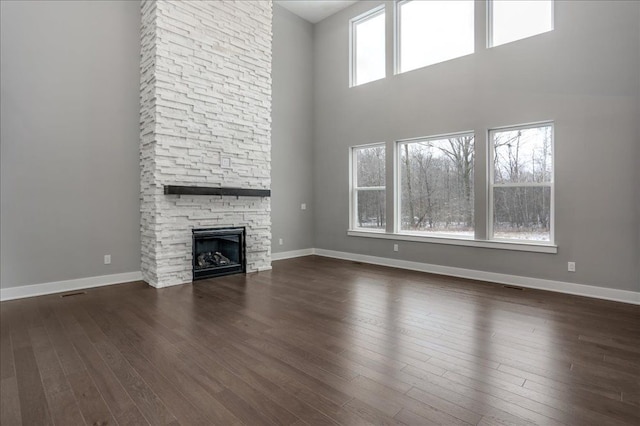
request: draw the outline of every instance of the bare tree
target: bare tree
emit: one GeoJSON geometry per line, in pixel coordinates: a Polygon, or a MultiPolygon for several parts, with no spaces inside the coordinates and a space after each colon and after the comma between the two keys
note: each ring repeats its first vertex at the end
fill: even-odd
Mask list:
{"type": "Polygon", "coordinates": [[[494,182],[499,185],[494,188],[494,228],[498,228],[502,232],[511,233],[515,232],[520,233],[527,232],[533,234],[535,238],[542,238],[549,231],[550,215],[550,189],[546,186],[531,186],[530,183],[542,183],[549,182],[551,177],[551,126],[543,126],[542,127],[495,132],[492,142],[494,146],[494,182]],[[500,184],[510,184],[501,188],[500,184]]]}
{"type": "Polygon", "coordinates": [[[406,143],[401,150],[402,201],[401,212],[403,229],[420,230],[428,230],[436,232],[467,232],[473,229],[473,161],[474,151],[472,134],[459,137],[406,143]]]}
{"type": "MultiPolygon", "coordinates": [[[[376,187],[384,186],[385,182],[385,148],[381,146],[361,148],[357,149],[357,184],[359,188],[376,187]]],[[[371,189],[373,190],[360,190],[356,193],[358,210],[357,211],[358,225],[361,227],[368,227],[383,228],[386,222],[385,205],[385,190],[371,189]]]]}
{"type": "Polygon", "coordinates": [[[409,212],[409,216],[411,228],[415,228],[416,224],[415,222],[414,203],[411,184],[411,168],[409,152],[409,145],[404,143],[404,156],[406,176],[406,183],[408,204],[409,212]]]}
{"type": "Polygon", "coordinates": [[[467,226],[473,226],[473,209],[471,204],[472,200],[471,195],[472,188],[474,149],[474,136],[462,136],[464,137],[448,138],[448,147],[440,147],[440,149],[453,163],[457,171],[457,175],[462,181],[465,206],[464,211],[467,226]]]}

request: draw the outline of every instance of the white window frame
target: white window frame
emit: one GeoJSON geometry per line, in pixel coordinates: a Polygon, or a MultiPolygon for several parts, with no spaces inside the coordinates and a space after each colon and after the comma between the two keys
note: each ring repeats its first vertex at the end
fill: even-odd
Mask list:
{"type": "Polygon", "coordinates": [[[489,149],[488,168],[488,204],[487,227],[487,239],[493,241],[548,246],[555,246],[555,128],[554,121],[546,121],[510,126],[495,127],[487,130],[487,140],[489,149]],[[495,155],[495,148],[492,134],[496,131],[533,129],[532,128],[551,126],[551,178],[549,182],[538,182],[504,183],[496,184],[494,179],[495,169],[494,165],[495,155]],[[494,231],[493,227],[494,219],[494,187],[550,187],[550,209],[549,232],[549,241],[537,241],[521,239],[506,239],[494,238],[494,231]]]}
{"type": "Polygon", "coordinates": [[[401,56],[400,49],[401,51],[400,12],[400,5],[409,0],[399,0],[394,2],[393,11],[394,16],[393,17],[393,51],[393,70],[395,75],[401,74],[401,56]]]}
{"type": "Polygon", "coordinates": [[[551,28],[544,32],[535,34],[522,38],[510,41],[511,42],[503,43],[498,45],[494,45],[493,40],[493,6],[494,0],[487,0],[486,17],[486,48],[492,48],[502,46],[508,44],[553,31],[555,28],[555,0],[551,0],[552,2],[551,13],[551,28]]]}
{"type": "MultiPolygon", "coordinates": [[[[474,151],[476,142],[474,130],[458,132],[436,135],[397,140],[395,144],[395,172],[396,176],[395,183],[395,189],[396,199],[394,207],[395,216],[394,227],[395,232],[401,235],[426,237],[431,238],[439,238],[461,240],[474,240],[476,236],[462,236],[443,232],[439,233],[430,233],[418,231],[401,230],[402,192],[401,184],[402,178],[400,173],[401,167],[401,154],[400,150],[401,145],[408,143],[430,141],[465,136],[474,136],[474,151]]],[[[474,171],[476,166],[475,153],[474,155],[474,171]]],[[[475,222],[474,224],[474,233],[475,231],[475,222]]]]}
{"type": "MultiPolygon", "coordinates": [[[[357,54],[356,26],[361,23],[385,13],[385,5],[384,3],[355,17],[350,19],[349,24],[349,87],[355,87],[366,83],[357,84],[357,62],[356,58],[357,54]]],[[[386,78],[386,45],[385,47],[385,76],[380,79],[386,78]]],[[[385,40],[386,38],[386,24],[385,26],[385,40]]],[[[373,80],[369,82],[378,81],[379,80],[373,80]]]]}
{"type": "Polygon", "coordinates": [[[349,229],[364,232],[383,233],[387,230],[381,229],[362,228],[358,226],[357,216],[358,208],[356,195],[358,191],[381,190],[385,191],[385,197],[387,193],[386,178],[386,157],[387,155],[385,142],[377,142],[375,143],[353,146],[349,148],[349,173],[350,177],[349,182],[349,188],[350,200],[349,205],[350,209],[349,216],[350,218],[349,229]],[[385,185],[383,186],[359,187],[357,181],[357,157],[355,154],[355,150],[366,148],[373,148],[375,147],[381,147],[385,149],[385,185]]]}

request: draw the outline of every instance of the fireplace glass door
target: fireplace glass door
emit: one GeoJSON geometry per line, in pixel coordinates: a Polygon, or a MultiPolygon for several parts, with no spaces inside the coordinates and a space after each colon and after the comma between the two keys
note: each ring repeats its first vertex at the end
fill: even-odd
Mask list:
{"type": "Polygon", "coordinates": [[[193,229],[193,280],[238,273],[246,273],[246,264],[245,255],[246,251],[245,236],[245,227],[239,228],[205,229],[193,229]]]}

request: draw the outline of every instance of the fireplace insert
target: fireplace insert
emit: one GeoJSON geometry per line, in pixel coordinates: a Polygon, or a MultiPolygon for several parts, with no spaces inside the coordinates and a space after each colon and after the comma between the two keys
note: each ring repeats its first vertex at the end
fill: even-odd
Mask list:
{"type": "Polygon", "coordinates": [[[208,278],[225,275],[240,273],[246,273],[246,232],[244,227],[236,227],[232,228],[219,228],[197,229],[192,229],[193,239],[193,280],[208,278]]]}

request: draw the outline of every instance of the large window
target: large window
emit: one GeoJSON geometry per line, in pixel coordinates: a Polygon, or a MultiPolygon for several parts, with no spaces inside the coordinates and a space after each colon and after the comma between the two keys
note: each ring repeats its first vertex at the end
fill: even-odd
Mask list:
{"type": "MultiPolygon", "coordinates": [[[[385,178],[385,143],[351,147],[351,211],[349,235],[390,239],[551,253],[558,252],[554,242],[554,125],[551,121],[490,129],[485,133],[488,150],[481,149],[476,157],[475,136],[473,132],[458,133],[401,140],[395,143],[393,155],[393,182],[389,183],[385,178]],[[480,186],[474,185],[474,172],[487,170],[486,178],[480,186]],[[387,200],[394,206],[391,210],[386,210],[387,200]],[[476,206],[483,210],[476,215],[476,206]]],[[[479,143],[484,146],[484,136],[479,143]]]]}
{"type": "Polygon", "coordinates": [[[490,0],[488,3],[489,33],[488,47],[491,47],[500,45],[546,32],[553,29],[553,0],[490,0]]]}
{"type": "Polygon", "coordinates": [[[431,234],[447,234],[451,236],[474,238],[474,198],[473,179],[474,157],[474,134],[457,134],[432,138],[398,142],[398,159],[400,206],[399,230],[404,231],[412,231],[431,234]]]}
{"type": "Polygon", "coordinates": [[[527,240],[547,242],[553,242],[553,125],[549,123],[535,125],[506,128],[489,131],[491,149],[490,190],[491,231],[493,239],[516,240],[527,240]]]}
{"type": "MultiPolygon", "coordinates": [[[[394,5],[394,26],[387,29],[384,4],[350,20],[350,86],[356,86],[386,77],[387,61],[394,61],[394,73],[399,74],[474,53],[476,40],[474,27],[475,17],[475,0],[395,0],[394,5]],[[394,53],[387,59],[386,52],[385,33],[396,40],[393,45],[394,53]]],[[[554,30],[554,0],[487,0],[486,15],[487,27],[486,46],[493,47],[554,30]]]]}
{"type": "Polygon", "coordinates": [[[377,144],[352,148],[351,156],[352,166],[352,227],[379,230],[385,230],[386,224],[385,149],[384,144],[377,144]]]}
{"type": "Polygon", "coordinates": [[[386,74],[385,37],[385,14],[383,5],[372,10],[351,20],[351,87],[384,78],[386,74]]]}
{"type": "Polygon", "coordinates": [[[402,1],[397,4],[398,72],[404,72],[469,54],[474,52],[474,0],[415,1],[402,1]]]}

